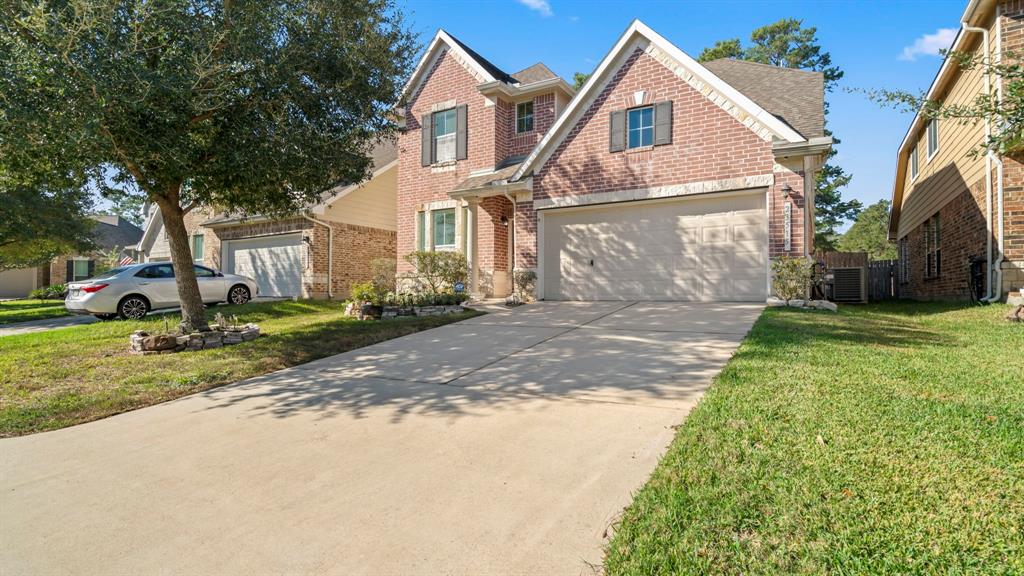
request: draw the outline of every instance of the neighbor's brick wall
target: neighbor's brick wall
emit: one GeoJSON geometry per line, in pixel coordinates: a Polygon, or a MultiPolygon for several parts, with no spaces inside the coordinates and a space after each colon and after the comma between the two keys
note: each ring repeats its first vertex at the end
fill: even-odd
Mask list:
{"type": "MultiPolygon", "coordinates": [[[[619,70],[534,178],[534,200],[654,187],[748,176],[775,174],[775,184],[771,199],[770,240],[772,257],[783,253],[782,204],[781,187],[787,182],[793,189],[791,256],[804,253],[803,230],[804,189],[802,168],[776,165],[770,143],[761,138],[653,58],[638,48],[619,70]],[[634,94],[638,91],[645,91],[644,103],[673,100],[673,143],[637,151],[609,152],[609,112],[634,107],[634,94]]],[[[526,249],[536,254],[536,241],[526,249]]]]}
{"type": "MultiPolygon", "coordinates": [[[[1002,293],[1024,289],[1024,163],[1024,155],[1003,158],[1004,200],[1004,261],[1002,266],[1003,278],[1002,293]]],[[[1004,53],[1004,63],[1010,58],[1009,54],[1024,54],[1024,0],[1001,1],[1000,10],[1002,16],[1000,20],[1002,49],[1004,53]]]]}
{"type": "MultiPolygon", "coordinates": [[[[327,294],[327,285],[326,228],[322,233],[314,228],[314,223],[304,218],[287,218],[278,220],[250,222],[208,229],[212,233],[206,236],[216,236],[218,246],[230,240],[236,240],[254,237],[294,233],[302,233],[302,263],[301,298],[325,298],[327,294]]],[[[217,249],[217,257],[219,261],[221,250],[217,249]]]]}
{"type": "Polygon", "coordinates": [[[535,269],[537,265],[537,214],[533,207],[533,201],[517,202],[515,209],[515,226],[516,248],[515,261],[513,265],[515,269],[535,269]]]}
{"type": "MultiPolygon", "coordinates": [[[[351,284],[370,281],[373,277],[371,262],[376,259],[395,259],[396,249],[396,233],[392,231],[355,225],[331,222],[334,233],[334,263],[331,280],[334,299],[350,299],[351,284]]],[[[317,254],[323,254],[326,263],[326,233],[321,243],[318,235],[317,254]]],[[[317,229],[326,232],[326,228],[318,225],[317,229]]]]}
{"type": "Polygon", "coordinates": [[[940,276],[925,279],[924,223],[906,235],[908,243],[908,262],[909,282],[901,284],[901,293],[904,297],[920,300],[967,300],[970,296],[968,291],[969,269],[968,259],[973,256],[984,258],[986,253],[986,223],[984,214],[985,198],[985,184],[983,178],[964,191],[940,209],[941,265],[940,276]]]}
{"type": "Polygon", "coordinates": [[[59,256],[50,262],[49,273],[50,285],[67,283],[67,267],[68,256],[59,256]]]}

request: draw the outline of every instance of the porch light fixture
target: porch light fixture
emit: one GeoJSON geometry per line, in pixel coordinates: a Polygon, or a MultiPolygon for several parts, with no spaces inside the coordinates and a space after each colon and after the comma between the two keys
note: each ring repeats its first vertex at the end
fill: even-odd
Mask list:
{"type": "Polygon", "coordinates": [[[509,222],[508,217],[504,215],[503,215],[500,220],[501,224],[506,227],[508,226],[509,222]]]}
{"type": "Polygon", "coordinates": [[[781,190],[784,198],[789,198],[791,195],[793,191],[792,187],[787,183],[786,183],[782,186],[781,190]]]}

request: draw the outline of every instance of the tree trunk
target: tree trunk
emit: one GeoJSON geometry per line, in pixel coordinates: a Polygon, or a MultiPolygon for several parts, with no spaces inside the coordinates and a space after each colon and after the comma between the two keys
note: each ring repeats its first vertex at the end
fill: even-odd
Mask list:
{"type": "Polygon", "coordinates": [[[165,232],[168,239],[182,314],[182,327],[184,331],[203,331],[208,329],[204,306],[195,273],[193,256],[184,222],[184,213],[181,207],[173,203],[162,202],[158,203],[161,212],[165,232]]]}

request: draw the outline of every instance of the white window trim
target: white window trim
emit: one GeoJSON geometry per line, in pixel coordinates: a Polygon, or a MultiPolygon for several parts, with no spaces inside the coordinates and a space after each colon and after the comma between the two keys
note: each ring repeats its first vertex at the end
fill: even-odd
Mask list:
{"type": "Polygon", "coordinates": [[[458,220],[456,207],[450,208],[440,208],[432,210],[429,213],[428,219],[430,223],[430,247],[432,251],[456,251],[458,248],[458,232],[457,228],[458,220]],[[442,211],[452,211],[454,219],[453,226],[455,227],[453,236],[453,240],[451,244],[435,244],[434,216],[436,212],[442,211]]]}
{"type": "Polygon", "coordinates": [[[434,164],[453,162],[456,161],[458,153],[457,148],[458,114],[455,107],[445,109],[432,112],[431,125],[433,144],[433,156],[432,160],[434,164]],[[453,130],[450,132],[440,136],[436,135],[437,119],[440,116],[447,115],[450,111],[452,114],[453,130]],[[451,151],[450,157],[442,158],[438,154],[441,149],[442,140],[451,151]]]}
{"type": "Polygon", "coordinates": [[[909,159],[908,159],[911,178],[911,183],[915,182],[920,173],[920,167],[918,159],[918,145],[916,145],[911,150],[909,159]]]}
{"type": "Polygon", "coordinates": [[[930,162],[933,157],[938,153],[940,149],[939,130],[937,120],[933,118],[926,125],[925,133],[926,147],[928,152],[927,157],[927,162],[930,162]],[[935,148],[933,152],[931,149],[931,145],[930,130],[933,125],[935,128],[935,148]]]}
{"type": "Polygon", "coordinates": [[[71,257],[72,265],[72,278],[67,279],[67,282],[77,282],[89,278],[88,271],[88,263],[91,259],[87,257],[81,256],[71,257]],[[86,276],[80,280],[76,278],[75,270],[77,262],[86,262],[86,276]]]}
{"type": "Polygon", "coordinates": [[[201,233],[193,234],[190,238],[190,242],[191,244],[190,248],[193,254],[193,263],[202,265],[204,260],[205,246],[205,234],[201,233]],[[203,238],[203,249],[197,256],[195,253],[195,239],[198,237],[203,238]]]}
{"type": "Polygon", "coordinates": [[[530,101],[520,102],[515,104],[515,134],[526,134],[535,131],[535,111],[533,107],[533,100],[528,100],[530,101]],[[531,110],[529,115],[531,122],[531,127],[529,130],[519,131],[519,122],[520,118],[519,113],[519,107],[525,104],[531,104],[531,110]]]}
{"type": "MultiPolygon", "coordinates": [[[[626,145],[625,150],[640,150],[653,147],[654,143],[655,122],[654,115],[654,108],[653,104],[649,104],[626,109],[626,145]],[[630,123],[630,113],[634,111],[639,111],[645,109],[651,109],[651,124],[649,128],[651,132],[651,143],[646,145],[642,144],[634,147],[629,146],[631,128],[630,123]]],[[[641,132],[641,143],[642,141],[642,132],[645,128],[642,124],[637,130],[641,132]]]]}

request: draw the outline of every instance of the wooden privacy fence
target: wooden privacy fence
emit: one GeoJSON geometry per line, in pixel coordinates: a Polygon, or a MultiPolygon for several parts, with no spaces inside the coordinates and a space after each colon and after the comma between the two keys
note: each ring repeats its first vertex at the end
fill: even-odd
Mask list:
{"type": "Polygon", "coordinates": [[[880,260],[869,262],[868,275],[868,291],[869,301],[880,301],[900,298],[898,272],[898,260],[880,260]]]}

